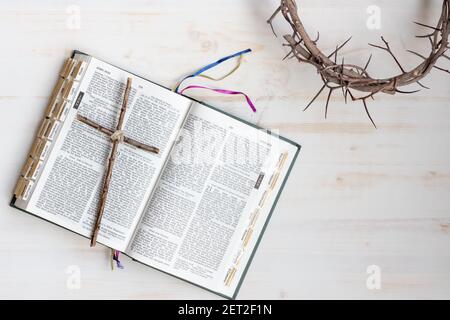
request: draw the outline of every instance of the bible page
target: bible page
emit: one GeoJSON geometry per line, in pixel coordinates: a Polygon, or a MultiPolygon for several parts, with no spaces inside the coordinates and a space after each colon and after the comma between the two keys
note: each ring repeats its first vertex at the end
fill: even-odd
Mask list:
{"type": "Polygon", "coordinates": [[[97,241],[107,246],[121,251],[125,250],[171,149],[191,105],[190,100],[152,83],[113,66],[91,57],[83,56],[88,62],[87,69],[76,93],[65,120],[61,127],[46,164],[31,196],[26,210],[87,237],[91,237],[94,224],[97,214],[104,173],[112,145],[110,137],[78,120],[77,113],[115,132],[126,85],[127,78],[132,76],[132,85],[123,127],[124,135],[141,143],[159,148],[161,153],[155,154],[124,143],[119,144],[104,212],[97,241]]]}
{"type": "Polygon", "coordinates": [[[298,147],[275,136],[244,123],[200,103],[194,103],[174,148],[127,251],[129,255],[139,261],[210,290],[228,297],[233,297],[266,222],[290,166],[297,154],[298,147]]]}

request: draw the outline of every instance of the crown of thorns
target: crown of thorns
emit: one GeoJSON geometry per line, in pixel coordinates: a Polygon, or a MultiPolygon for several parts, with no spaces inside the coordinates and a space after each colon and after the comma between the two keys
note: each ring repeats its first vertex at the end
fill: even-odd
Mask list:
{"type": "Polygon", "coordinates": [[[367,115],[372,123],[376,127],[367,107],[367,99],[374,99],[375,95],[380,93],[391,94],[399,93],[406,94],[411,94],[421,90],[403,91],[398,88],[415,83],[423,88],[430,89],[420,81],[434,68],[450,74],[450,71],[436,65],[437,61],[442,57],[450,61],[450,56],[445,53],[450,48],[448,41],[450,30],[450,0],[443,0],[442,11],[437,25],[433,26],[418,22],[414,23],[430,31],[426,34],[415,36],[419,38],[428,39],[431,48],[427,56],[414,51],[406,50],[424,60],[420,64],[408,71],[403,67],[391,49],[387,41],[381,36],[382,45],[370,44],[368,45],[385,51],[393,59],[400,70],[399,74],[389,78],[379,79],[371,77],[367,71],[372,55],[368,59],[364,66],[345,63],[343,57],[341,62],[338,62],[338,53],[349,41],[351,37],[329,54],[323,53],[317,46],[319,35],[313,40],[306,31],[304,26],[298,14],[298,8],[295,0],[281,0],[281,4],[267,21],[275,34],[272,24],[273,20],[280,12],[292,28],[293,32],[283,36],[286,41],[284,45],[290,47],[290,51],[285,58],[296,58],[299,62],[313,65],[317,70],[323,82],[323,85],[304,110],[308,109],[324,89],[329,89],[325,109],[325,119],[327,114],[330,98],[334,90],[341,89],[346,103],[349,96],[353,101],[362,101],[367,115]],[[360,96],[355,96],[355,91],[360,92],[360,96]]]}

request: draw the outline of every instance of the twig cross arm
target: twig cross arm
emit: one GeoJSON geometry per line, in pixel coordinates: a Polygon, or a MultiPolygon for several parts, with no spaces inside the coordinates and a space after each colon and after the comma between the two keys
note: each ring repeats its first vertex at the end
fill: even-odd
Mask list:
{"type": "Polygon", "coordinates": [[[96,218],[90,244],[91,247],[95,246],[100,226],[106,203],[110,183],[119,143],[125,142],[126,143],[136,147],[155,154],[159,153],[159,148],[151,146],[148,146],[133,139],[126,137],[122,131],[124,119],[127,107],[129,95],[131,90],[132,79],[128,77],[118,122],[115,133],[108,129],[81,115],[77,115],[78,120],[88,125],[109,136],[112,142],[112,148],[105,171],[104,179],[96,218]]]}

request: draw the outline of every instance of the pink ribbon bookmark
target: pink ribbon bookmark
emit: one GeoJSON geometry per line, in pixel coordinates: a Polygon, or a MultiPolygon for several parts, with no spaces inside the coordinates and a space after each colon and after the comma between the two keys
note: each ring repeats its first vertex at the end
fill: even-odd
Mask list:
{"type": "Polygon", "coordinates": [[[183,94],[184,91],[191,89],[204,89],[212,91],[223,94],[236,95],[242,95],[245,97],[248,104],[254,113],[255,112],[257,111],[253,103],[249,97],[249,96],[242,92],[229,90],[223,89],[217,89],[204,86],[196,85],[189,85],[180,91],[180,94],[183,94]]]}

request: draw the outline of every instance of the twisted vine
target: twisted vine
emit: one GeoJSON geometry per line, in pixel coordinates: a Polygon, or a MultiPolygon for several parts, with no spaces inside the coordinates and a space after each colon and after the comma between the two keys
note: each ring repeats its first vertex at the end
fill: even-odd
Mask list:
{"type": "Polygon", "coordinates": [[[295,0],[281,0],[281,4],[267,21],[276,35],[272,24],[273,20],[280,12],[293,30],[292,34],[284,35],[286,46],[291,48],[286,58],[296,58],[299,62],[313,65],[317,70],[323,82],[323,85],[304,110],[308,109],[324,89],[329,89],[325,107],[325,118],[326,118],[330,99],[334,90],[341,89],[346,103],[348,95],[354,101],[362,101],[367,115],[372,123],[376,127],[367,107],[367,99],[374,99],[375,95],[380,93],[391,94],[399,93],[406,94],[411,94],[421,90],[407,91],[400,90],[401,87],[416,83],[422,88],[430,89],[420,82],[433,68],[448,73],[450,71],[436,65],[437,61],[442,57],[450,61],[450,56],[445,52],[450,49],[448,39],[450,32],[450,0],[443,0],[442,11],[438,23],[434,26],[416,22],[416,24],[431,31],[425,34],[416,37],[428,39],[431,47],[428,56],[411,50],[407,51],[423,59],[419,65],[408,71],[403,67],[391,49],[387,41],[381,36],[382,45],[368,44],[371,46],[386,51],[400,69],[400,74],[389,78],[379,79],[371,77],[367,69],[371,61],[371,54],[364,66],[345,63],[343,57],[341,63],[338,62],[338,52],[350,41],[351,37],[329,54],[325,54],[317,46],[319,35],[313,41],[307,32],[298,14],[298,8],[295,0]],[[362,96],[357,97],[354,91],[361,92],[362,96]]]}

